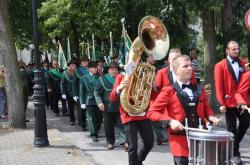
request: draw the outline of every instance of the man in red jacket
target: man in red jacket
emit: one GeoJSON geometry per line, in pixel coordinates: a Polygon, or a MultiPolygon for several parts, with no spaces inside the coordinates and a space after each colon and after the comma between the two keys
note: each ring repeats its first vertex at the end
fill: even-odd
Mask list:
{"type": "MultiPolygon", "coordinates": [[[[247,109],[247,105],[249,105],[250,103],[250,101],[248,97],[250,94],[250,72],[247,72],[243,74],[242,79],[240,83],[237,91],[235,95],[235,99],[236,99],[238,105],[241,106],[242,109],[247,109]]],[[[246,113],[242,111],[241,113],[246,113]]]]}
{"type": "MultiPolygon", "coordinates": [[[[146,113],[146,112],[136,115],[129,114],[125,112],[122,106],[120,106],[120,114],[122,123],[124,124],[126,135],[128,145],[128,149],[129,165],[142,165],[142,163],[146,158],[147,154],[149,153],[153,146],[154,140],[153,130],[152,128],[151,121],[147,118],[146,113]],[[143,146],[138,150],[138,139],[137,135],[138,131],[143,141],[143,146]]],[[[111,102],[117,101],[119,99],[121,91],[127,86],[131,83],[123,80],[123,74],[120,74],[116,76],[112,92],[111,92],[109,97],[111,102]]]]}
{"type": "Polygon", "coordinates": [[[213,113],[209,105],[205,92],[203,88],[200,84],[194,85],[190,83],[192,73],[192,69],[190,57],[186,55],[182,55],[175,58],[173,62],[173,70],[176,76],[176,82],[172,86],[170,85],[163,87],[160,93],[156,99],[150,107],[147,114],[148,118],[154,121],[161,121],[164,126],[168,127],[169,139],[170,148],[173,155],[175,164],[180,165],[188,165],[188,146],[185,131],[184,132],[185,118],[189,119],[188,120],[188,126],[191,127],[198,128],[199,124],[199,118],[201,118],[203,126],[205,125],[206,121],[210,120],[213,124],[217,124],[219,120],[213,116],[212,117],[213,113]]]}
{"type": "MultiPolygon", "coordinates": [[[[165,86],[173,84],[176,80],[176,76],[174,72],[173,73],[173,68],[172,63],[175,57],[181,56],[181,52],[180,49],[176,48],[171,48],[173,49],[170,49],[168,58],[169,66],[168,66],[164,68],[159,70],[157,73],[155,80],[156,85],[159,91],[165,86]]],[[[196,84],[195,75],[194,76],[194,71],[192,71],[191,82],[192,84],[196,84]]]]}
{"type": "Polygon", "coordinates": [[[235,164],[241,164],[242,162],[240,158],[239,145],[240,142],[243,138],[245,133],[249,126],[249,118],[245,115],[240,115],[239,107],[237,109],[237,103],[235,98],[235,94],[239,86],[241,79],[242,75],[245,71],[245,64],[239,57],[239,47],[238,43],[234,41],[230,41],[227,45],[226,54],[227,52],[227,57],[216,64],[214,71],[215,87],[217,99],[220,105],[220,111],[225,113],[226,118],[227,130],[234,134],[234,156],[233,160],[235,164]],[[237,117],[239,121],[239,125],[237,128],[237,117]]]}

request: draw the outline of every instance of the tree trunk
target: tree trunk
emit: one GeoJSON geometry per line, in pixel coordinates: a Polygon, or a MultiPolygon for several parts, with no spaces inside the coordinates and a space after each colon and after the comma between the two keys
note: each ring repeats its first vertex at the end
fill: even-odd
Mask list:
{"type": "Polygon", "coordinates": [[[206,84],[211,84],[211,90],[210,103],[213,108],[216,108],[216,101],[214,83],[214,74],[215,56],[215,50],[216,46],[215,39],[215,31],[214,16],[214,12],[210,9],[205,9],[202,14],[203,31],[204,39],[204,45],[205,69],[205,80],[206,84]]]}
{"type": "Polygon", "coordinates": [[[1,0],[0,3],[0,64],[5,66],[6,70],[6,78],[5,76],[7,86],[6,87],[8,104],[9,124],[11,128],[26,128],[25,115],[23,97],[22,85],[19,68],[18,67],[16,51],[14,44],[10,26],[8,10],[8,0],[1,0]]]}
{"type": "Polygon", "coordinates": [[[226,53],[225,52],[227,43],[231,40],[232,40],[231,36],[230,33],[231,35],[231,30],[233,22],[233,18],[232,5],[232,0],[223,0],[223,4],[221,8],[221,21],[223,37],[223,43],[224,57],[226,57],[226,53]]]}

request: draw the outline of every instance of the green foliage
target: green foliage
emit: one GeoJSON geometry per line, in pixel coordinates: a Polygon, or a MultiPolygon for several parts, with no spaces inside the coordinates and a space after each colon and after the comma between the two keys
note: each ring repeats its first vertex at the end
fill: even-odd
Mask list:
{"type": "MultiPolygon", "coordinates": [[[[138,35],[138,25],[141,19],[147,15],[152,15],[161,19],[166,26],[170,37],[170,47],[180,47],[183,53],[188,54],[192,48],[204,43],[198,43],[199,39],[197,39],[199,32],[195,31],[191,26],[201,22],[200,17],[201,13],[207,8],[212,9],[215,13],[216,33],[218,44],[217,50],[218,54],[223,54],[223,35],[221,25],[221,9],[223,1],[219,0],[176,0],[172,1],[154,0],[66,0],[44,0],[40,2],[38,11],[39,19],[39,28],[41,39],[41,50],[55,48],[55,46],[52,42],[53,39],[60,40],[63,48],[66,48],[66,39],[69,35],[72,45],[76,45],[83,41],[91,43],[91,37],[94,33],[98,47],[103,40],[105,55],[109,52],[110,43],[109,42],[109,32],[112,31],[115,51],[118,52],[122,28],[120,20],[123,16],[126,20],[126,26],[128,33],[133,41],[138,35]]],[[[31,1],[23,0],[10,0],[9,6],[12,29],[16,45],[21,48],[25,47],[32,42],[32,28],[31,5],[31,1]]],[[[249,6],[246,5],[249,0],[238,0],[233,2],[233,26],[230,32],[232,38],[240,43],[247,43],[246,35],[249,33],[244,26],[244,15],[249,6]]],[[[73,52],[75,53],[80,49],[72,46],[73,52]]],[[[241,44],[245,55],[245,50],[246,44],[241,44]]]]}
{"type": "Polygon", "coordinates": [[[10,0],[9,3],[9,10],[11,25],[14,39],[17,47],[21,49],[31,44],[32,36],[32,20],[31,5],[31,1],[29,0],[10,0]]]}

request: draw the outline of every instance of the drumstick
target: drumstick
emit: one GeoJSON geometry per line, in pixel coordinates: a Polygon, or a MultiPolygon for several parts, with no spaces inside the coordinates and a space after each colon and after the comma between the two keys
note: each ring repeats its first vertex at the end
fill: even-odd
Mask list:
{"type": "Polygon", "coordinates": [[[211,131],[204,129],[192,128],[188,127],[184,127],[185,130],[187,130],[199,132],[209,133],[211,131]]]}

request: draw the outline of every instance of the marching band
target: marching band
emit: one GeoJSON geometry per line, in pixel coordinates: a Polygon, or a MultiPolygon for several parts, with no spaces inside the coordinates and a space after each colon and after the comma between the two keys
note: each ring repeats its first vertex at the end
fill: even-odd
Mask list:
{"type": "MultiPolygon", "coordinates": [[[[128,57],[126,65],[119,63],[118,56],[112,57],[112,61],[96,58],[91,60],[89,56],[84,56],[80,61],[80,66],[77,68],[79,62],[74,60],[70,61],[68,69],[64,70],[58,67],[58,61],[53,60],[51,70],[44,64],[44,73],[46,81],[47,108],[55,112],[56,116],[60,115],[58,101],[61,100],[62,104],[62,115],[69,116],[70,125],[75,125],[75,114],[74,109],[76,109],[78,124],[83,128],[83,132],[88,130],[93,143],[99,141],[98,133],[101,127],[103,121],[108,150],[114,149],[115,137],[114,127],[117,126],[119,130],[120,142],[126,152],[128,152],[129,165],[142,165],[148,154],[153,147],[154,143],[153,125],[157,122],[161,129],[161,133],[169,135],[164,141],[168,140],[175,165],[199,164],[198,158],[206,161],[207,164],[211,164],[208,159],[205,160],[204,154],[191,156],[192,150],[201,148],[207,153],[211,152],[211,159],[219,157],[218,155],[212,156],[212,151],[202,143],[205,140],[200,139],[200,143],[190,143],[189,135],[192,131],[207,133],[214,130],[209,130],[209,124],[217,125],[221,119],[216,118],[209,104],[208,98],[201,82],[196,80],[190,57],[186,55],[182,55],[180,49],[176,48],[170,49],[168,56],[168,66],[157,71],[153,68],[153,82],[145,82],[151,78],[146,74],[148,69],[141,66],[140,71],[136,76],[133,71],[142,60],[135,54],[144,49],[148,53],[151,45],[145,40],[151,37],[150,41],[155,40],[162,41],[167,48],[170,45],[163,39],[153,38],[156,36],[168,36],[167,33],[155,35],[155,31],[147,33],[149,31],[147,25],[158,20],[147,16],[145,26],[146,31],[139,32],[139,39],[132,46],[135,53],[134,57],[128,57]],[[138,149],[138,132],[144,144],[138,149]],[[142,97],[141,94],[145,95],[144,91],[150,89],[150,97],[142,97]],[[132,111],[132,109],[139,109],[139,112],[132,111]],[[142,104],[147,105],[144,109],[142,104]],[[104,65],[105,60],[108,65],[104,65]],[[195,144],[200,146],[191,146],[195,144]]],[[[240,151],[240,143],[243,138],[245,133],[249,126],[249,121],[250,117],[247,105],[249,104],[248,96],[250,89],[250,74],[245,69],[245,64],[239,57],[239,44],[234,41],[230,41],[227,46],[227,57],[215,65],[214,72],[215,88],[217,99],[220,105],[220,111],[224,113],[228,132],[232,132],[234,136],[233,149],[221,147],[216,139],[209,139],[210,142],[214,140],[210,145],[217,145],[216,152],[228,151],[234,154],[228,156],[230,160],[229,164],[241,164],[240,151]],[[237,119],[240,121],[237,126],[237,119]]],[[[143,54],[147,59],[147,65],[154,66],[154,52],[148,55],[143,54]]],[[[226,164],[224,158],[218,158],[215,163],[222,164],[226,164]]],[[[160,144],[161,139],[157,137],[157,144],[160,144]]],[[[162,24],[158,22],[155,26],[162,24]]],[[[23,67],[19,67],[23,71],[23,67]]]]}

